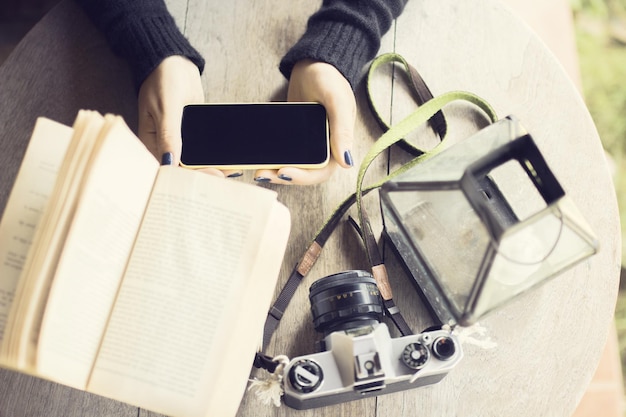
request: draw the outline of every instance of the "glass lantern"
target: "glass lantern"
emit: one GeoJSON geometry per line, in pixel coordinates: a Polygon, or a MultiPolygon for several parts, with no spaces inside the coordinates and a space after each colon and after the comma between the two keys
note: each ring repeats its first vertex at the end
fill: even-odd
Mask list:
{"type": "Polygon", "coordinates": [[[483,129],[473,136],[452,146],[385,184],[381,190],[381,202],[386,235],[412,280],[442,323],[470,325],[489,312],[595,253],[597,249],[597,238],[552,173],[532,138],[513,117],[508,117],[483,129]]]}

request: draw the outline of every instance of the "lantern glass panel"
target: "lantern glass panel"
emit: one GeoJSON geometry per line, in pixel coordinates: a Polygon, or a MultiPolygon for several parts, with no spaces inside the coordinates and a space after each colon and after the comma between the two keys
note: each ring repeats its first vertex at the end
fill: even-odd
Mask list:
{"type": "Polygon", "coordinates": [[[431,157],[384,185],[381,191],[381,202],[386,234],[412,280],[442,323],[471,324],[485,314],[597,252],[597,240],[590,228],[554,176],[530,135],[526,134],[514,118],[506,118],[431,157]]]}

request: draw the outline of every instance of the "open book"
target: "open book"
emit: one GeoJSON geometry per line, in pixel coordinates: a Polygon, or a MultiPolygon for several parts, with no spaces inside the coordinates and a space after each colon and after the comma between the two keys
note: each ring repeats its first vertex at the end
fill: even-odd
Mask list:
{"type": "Polygon", "coordinates": [[[72,129],[41,117],[37,123],[0,225],[0,365],[168,415],[181,417],[234,415],[243,394],[273,293],[289,234],[290,218],[288,210],[278,202],[274,191],[171,166],[161,166],[119,117],[81,110],[72,129]]]}

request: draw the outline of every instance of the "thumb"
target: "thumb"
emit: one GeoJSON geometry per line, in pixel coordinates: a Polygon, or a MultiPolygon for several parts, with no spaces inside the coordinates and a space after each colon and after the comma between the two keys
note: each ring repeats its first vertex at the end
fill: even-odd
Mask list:
{"type": "Polygon", "coordinates": [[[166,161],[162,158],[167,158],[170,163],[178,166],[182,149],[181,126],[181,119],[182,115],[178,115],[177,112],[169,112],[159,121],[155,123],[157,127],[156,136],[157,155],[160,155],[162,159],[162,163],[166,161]],[[169,154],[171,156],[164,156],[169,154]]]}
{"type": "Polygon", "coordinates": [[[356,104],[353,95],[350,94],[346,97],[333,99],[328,104],[322,103],[326,106],[330,134],[331,150],[333,158],[336,161],[344,168],[348,168],[354,165],[351,152],[354,140],[354,129],[356,117],[356,104]]]}

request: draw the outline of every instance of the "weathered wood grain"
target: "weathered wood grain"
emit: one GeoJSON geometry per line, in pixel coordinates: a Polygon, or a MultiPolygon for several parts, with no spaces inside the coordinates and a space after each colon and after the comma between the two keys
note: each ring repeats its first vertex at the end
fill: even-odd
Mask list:
{"type": "MultiPolygon", "coordinates": [[[[3,210],[37,117],[44,116],[71,125],[79,109],[84,108],[122,114],[132,127],[136,124],[136,97],[128,69],[122,61],[111,53],[105,40],[72,1],[63,1],[32,29],[0,68],[0,166],[0,214],[3,210]]],[[[129,417],[137,415],[137,408],[108,399],[78,391],[64,386],[6,370],[0,370],[0,416],[60,417],[107,416],[129,417]]]]}
{"type": "MultiPolygon", "coordinates": [[[[601,253],[487,318],[482,323],[499,347],[488,351],[467,345],[465,359],[441,384],[303,413],[286,408],[263,407],[251,394],[244,397],[238,416],[388,415],[393,416],[488,416],[569,416],[585,389],[600,356],[611,321],[618,280],[620,244],[615,197],[595,128],[576,89],[547,49],[510,10],[497,1],[413,0],[383,40],[381,52],[396,51],[405,56],[422,74],[435,95],[451,90],[469,90],[482,96],[493,104],[501,117],[513,112],[534,136],[552,168],[601,239],[601,253]]],[[[0,208],[4,206],[35,118],[42,114],[70,124],[79,108],[92,108],[124,114],[132,127],[136,121],[136,98],[126,67],[109,52],[104,41],[71,1],[65,1],[35,28],[0,69],[0,165],[0,208]]],[[[254,102],[286,99],[286,81],[277,69],[281,57],[303,32],[308,17],[322,1],[233,0],[228,2],[193,0],[167,0],[168,5],[181,29],[208,60],[202,81],[207,102],[254,102]]],[[[130,416],[157,417],[157,414],[8,371],[0,371],[0,416],[130,416]]],[[[308,300],[308,286],[317,278],[347,269],[368,268],[363,251],[350,226],[344,222],[330,239],[317,264],[298,289],[268,349],[269,354],[301,355],[312,352],[317,338],[312,326],[308,300]]],[[[328,183],[311,187],[271,186],[292,212],[293,229],[278,284],[282,284],[316,232],[338,203],[354,189],[358,169],[338,170],[328,183]]],[[[374,80],[375,96],[386,117],[396,123],[414,108],[400,73],[384,67],[374,80]]],[[[432,322],[419,299],[391,254],[386,255],[396,300],[414,330],[422,330],[432,322]]],[[[356,91],[359,110],[353,155],[357,165],[380,133],[368,112],[362,84],[356,91]]],[[[460,140],[485,125],[484,118],[469,105],[453,104],[446,109],[453,139],[460,140]]],[[[373,163],[366,183],[385,174],[388,162],[383,156],[373,163]]],[[[380,232],[377,197],[367,197],[366,206],[380,232]]],[[[420,129],[410,139],[429,147],[434,141],[427,129],[420,129]]],[[[407,159],[401,151],[391,151],[391,167],[407,159]]],[[[237,181],[252,182],[252,172],[237,181]]],[[[252,335],[249,343],[259,343],[252,335]]]]}
{"type": "Polygon", "coordinates": [[[127,417],[137,417],[137,408],[132,406],[47,381],[6,370],[0,370],[0,417],[15,417],[19,416],[38,417],[99,417],[104,416],[127,417]]]}
{"type": "MultiPolygon", "coordinates": [[[[599,254],[556,278],[545,286],[527,294],[484,319],[482,323],[499,347],[489,351],[466,345],[464,361],[441,385],[424,390],[409,391],[380,399],[377,406],[382,415],[414,415],[410,410],[423,409],[426,416],[526,416],[531,415],[570,416],[590,380],[603,349],[612,320],[619,273],[619,223],[613,188],[597,133],[578,92],[560,65],[539,39],[508,9],[493,1],[462,2],[425,0],[411,3],[398,20],[395,43],[396,50],[417,66],[435,95],[454,90],[473,91],[490,102],[501,117],[514,113],[534,137],[552,169],[599,237],[601,250],[599,254]]],[[[446,111],[453,136],[460,139],[474,132],[472,106],[452,106],[446,111]]],[[[399,118],[412,104],[405,94],[398,94],[393,101],[394,118],[399,118]]]]}

